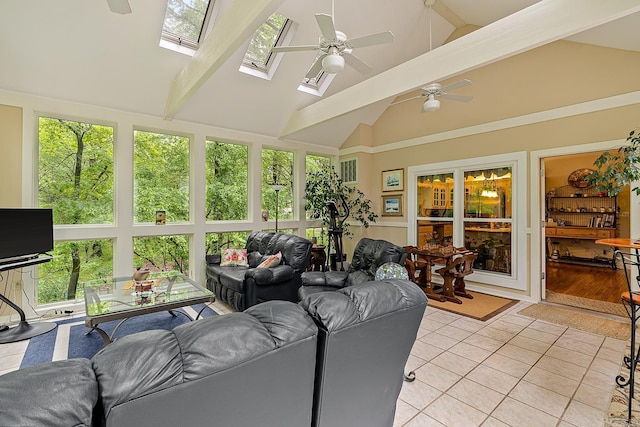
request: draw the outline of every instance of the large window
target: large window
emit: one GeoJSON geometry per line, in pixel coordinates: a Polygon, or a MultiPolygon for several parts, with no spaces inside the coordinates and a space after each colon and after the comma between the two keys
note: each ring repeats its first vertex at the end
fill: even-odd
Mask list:
{"type": "Polygon", "coordinates": [[[83,122],[53,118],[39,117],[39,141],[38,198],[40,207],[53,209],[55,224],[107,224],[113,222],[114,201],[113,184],[113,127],[83,122]]]}
{"type": "Polygon", "coordinates": [[[185,275],[189,275],[189,237],[186,235],[172,235],[168,236],[144,237],[138,237],[133,239],[134,254],[134,268],[148,268],[152,273],[166,271],[178,271],[185,275]]]}
{"type": "Polygon", "coordinates": [[[292,152],[267,149],[262,149],[262,210],[266,212],[266,216],[270,219],[274,219],[276,214],[276,195],[277,197],[277,215],[279,219],[292,219],[294,214],[293,209],[293,165],[294,157],[292,152]],[[280,184],[284,186],[276,192],[272,186],[274,184],[280,184]]]}
{"type": "Polygon", "coordinates": [[[180,136],[139,131],[134,131],[134,221],[138,223],[155,223],[157,211],[164,211],[167,223],[174,222],[189,222],[189,138],[180,136]]]}
{"type": "Polygon", "coordinates": [[[82,285],[85,281],[107,277],[111,277],[113,273],[113,241],[104,239],[96,239],[94,240],[64,241],[55,243],[52,253],[54,257],[51,261],[38,266],[38,304],[44,304],[70,300],[76,300],[83,297],[83,289],[82,285]]]}
{"type": "MultiPolygon", "coordinates": [[[[38,206],[44,208],[52,208],[55,225],[71,225],[93,229],[95,225],[113,224],[114,220],[114,188],[113,165],[114,128],[110,126],[58,118],[38,117],[38,206]]],[[[82,281],[111,275],[113,271],[112,240],[92,239],[55,242],[52,261],[38,266],[37,295],[38,305],[76,299],[82,297],[82,281]]]]}
{"type": "Polygon", "coordinates": [[[469,280],[517,289],[525,289],[527,284],[526,271],[526,231],[525,191],[527,178],[525,174],[526,156],[523,152],[501,155],[412,167],[408,167],[408,198],[409,226],[408,243],[420,246],[428,244],[452,245],[456,247],[464,247],[477,251],[478,257],[474,265],[475,272],[469,280]]]}
{"type": "Polygon", "coordinates": [[[206,221],[231,220],[246,220],[248,216],[248,147],[244,145],[225,143],[213,141],[207,141],[206,146],[206,221]]]}
{"type": "Polygon", "coordinates": [[[476,250],[479,254],[474,265],[475,269],[510,274],[512,261],[512,244],[511,221],[513,208],[512,197],[512,167],[467,170],[464,172],[465,219],[464,226],[464,244],[466,248],[476,250]]]}

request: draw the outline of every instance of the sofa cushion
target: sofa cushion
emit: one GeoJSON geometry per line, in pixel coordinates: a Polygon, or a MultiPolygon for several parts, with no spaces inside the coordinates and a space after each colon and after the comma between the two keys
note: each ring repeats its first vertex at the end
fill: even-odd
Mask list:
{"type": "Polygon", "coordinates": [[[235,291],[244,292],[244,281],[246,272],[250,269],[246,267],[236,267],[217,265],[209,265],[207,268],[208,271],[213,272],[220,284],[235,291]]]}
{"type": "Polygon", "coordinates": [[[221,266],[248,266],[247,253],[245,249],[239,249],[223,248],[222,253],[221,266]]]}
{"type": "Polygon", "coordinates": [[[98,385],[90,360],[77,358],[46,363],[10,372],[0,377],[0,426],[91,426],[93,410],[98,401],[98,385]]]}
{"type": "Polygon", "coordinates": [[[257,268],[267,268],[274,267],[280,264],[282,258],[282,254],[283,253],[279,252],[277,254],[269,256],[256,267],[257,268]]]}

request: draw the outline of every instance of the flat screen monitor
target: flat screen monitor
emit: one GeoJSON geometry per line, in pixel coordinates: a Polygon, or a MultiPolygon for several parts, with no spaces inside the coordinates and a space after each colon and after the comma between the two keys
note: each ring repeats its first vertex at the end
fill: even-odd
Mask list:
{"type": "Polygon", "coordinates": [[[22,208],[0,208],[0,262],[34,256],[45,253],[53,249],[53,218],[52,209],[22,208]]]}

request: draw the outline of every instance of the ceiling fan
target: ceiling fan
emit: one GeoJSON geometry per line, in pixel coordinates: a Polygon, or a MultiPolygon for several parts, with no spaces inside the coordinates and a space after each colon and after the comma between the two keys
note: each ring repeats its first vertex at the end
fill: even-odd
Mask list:
{"type": "Polygon", "coordinates": [[[440,83],[433,83],[421,88],[421,93],[420,95],[405,99],[391,104],[394,105],[404,102],[420,98],[427,98],[422,107],[422,112],[429,112],[438,110],[440,107],[440,100],[435,98],[442,98],[465,102],[471,101],[474,98],[471,96],[461,95],[449,93],[448,91],[469,85],[473,82],[467,79],[465,79],[443,87],[440,83]]]}
{"type": "MultiPolygon", "coordinates": [[[[471,101],[474,97],[448,93],[448,91],[469,85],[472,83],[469,79],[465,79],[443,87],[440,83],[432,83],[420,89],[422,94],[390,104],[394,105],[415,99],[426,97],[426,101],[422,104],[422,111],[425,112],[437,111],[440,107],[440,100],[435,98],[442,98],[465,102],[471,101]]],[[[429,9],[429,53],[432,49],[432,24],[431,19],[433,11],[433,6],[437,0],[425,0],[425,4],[429,9]]]]}
{"type": "Polygon", "coordinates": [[[352,53],[352,49],[393,42],[394,36],[391,31],[372,34],[366,36],[350,39],[342,32],[335,29],[335,19],[334,3],[332,0],[332,15],[319,13],[314,15],[321,32],[318,45],[287,46],[273,47],[272,52],[287,52],[315,50],[319,51],[311,67],[305,77],[309,79],[317,77],[321,70],[333,74],[343,70],[346,63],[363,74],[369,73],[372,69],[371,67],[352,53]]]}
{"type": "Polygon", "coordinates": [[[122,14],[128,14],[132,12],[131,8],[129,4],[128,0],[107,0],[108,5],[111,12],[122,14]]]}

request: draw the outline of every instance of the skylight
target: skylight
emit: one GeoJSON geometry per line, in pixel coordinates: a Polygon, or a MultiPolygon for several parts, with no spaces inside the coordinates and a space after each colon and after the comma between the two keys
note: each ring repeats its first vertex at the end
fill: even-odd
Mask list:
{"type": "Polygon", "coordinates": [[[213,7],[214,0],[168,0],[161,38],[161,46],[189,54],[193,54],[203,40],[207,26],[213,7]]]}
{"type": "Polygon", "coordinates": [[[274,13],[256,30],[245,53],[240,71],[260,77],[266,78],[270,78],[279,61],[282,56],[272,52],[273,47],[285,45],[289,43],[293,36],[294,23],[285,16],[274,13]]]}

